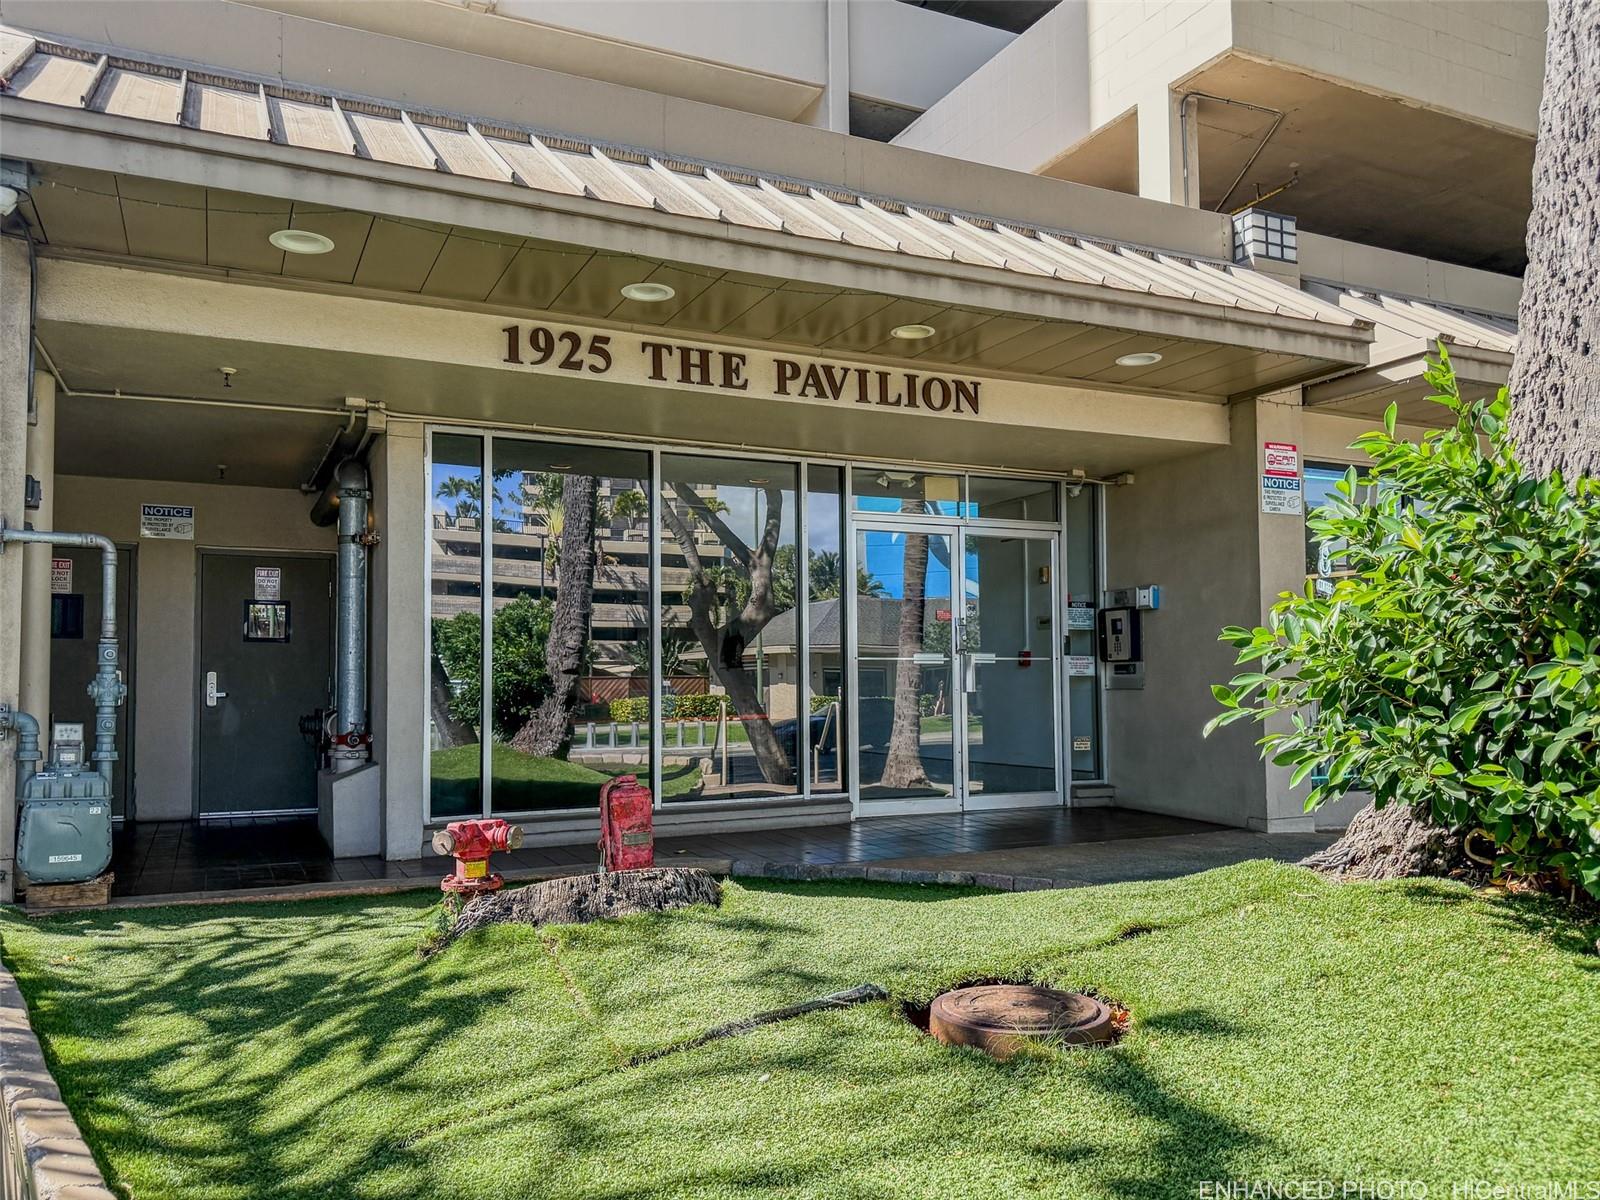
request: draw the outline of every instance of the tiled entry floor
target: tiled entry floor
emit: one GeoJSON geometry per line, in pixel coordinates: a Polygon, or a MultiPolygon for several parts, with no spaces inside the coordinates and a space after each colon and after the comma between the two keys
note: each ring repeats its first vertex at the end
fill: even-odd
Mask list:
{"type": "MultiPolygon", "coordinates": [[[[664,865],[677,856],[807,863],[861,862],[1218,831],[1221,827],[1200,821],[1114,808],[1038,809],[867,818],[850,824],[659,838],[656,856],[664,865]]],[[[448,870],[439,857],[390,863],[377,857],[331,860],[311,818],[283,818],[205,822],[143,822],[118,829],[114,841],[115,896],[133,896],[287,886],[372,879],[437,878],[448,870]]],[[[595,849],[580,846],[526,847],[494,858],[506,868],[542,869],[598,864],[595,849]]]]}

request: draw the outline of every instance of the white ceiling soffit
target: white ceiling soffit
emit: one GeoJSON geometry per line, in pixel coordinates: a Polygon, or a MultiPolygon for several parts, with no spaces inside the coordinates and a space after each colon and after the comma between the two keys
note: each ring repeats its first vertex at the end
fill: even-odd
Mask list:
{"type": "Polygon", "coordinates": [[[0,91],[24,100],[479,179],[519,187],[904,255],[986,267],[1028,276],[1296,321],[1364,342],[1370,319],[1272,278],[1225,262],[1198,259],[970,214],[945,211],[749,171],[485,122],[199,68],[116,56],[0,27],[0,91]]]}

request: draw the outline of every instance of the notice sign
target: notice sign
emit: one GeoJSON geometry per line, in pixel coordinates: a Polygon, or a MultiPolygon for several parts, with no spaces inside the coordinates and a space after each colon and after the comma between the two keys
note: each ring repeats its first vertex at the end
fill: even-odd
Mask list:
{"type": "Polygon", "coordinates": [[[50,588],[51,594],[71,594],[73,590],[73,561],[69,558],[51,558],[51,579],[50,588]]]}
{"type": "Polygon", "coordinates": [[[1263,443],[1263,474],[1275,476],[1299,476],[1301,470],[1297,444],[1268,441],[1263,443]]]}
{"type": "Polygon", "coordinates": [[[195,509],[191,506],[164,505],[158,504],[142,504],[140,511],[140,536],[144,538],[156,538],[194,540],[195,509]]]}
{"type": "Polygon", "coordinates": [[[1095,611],[1092,601],[1068,601],[1066,628],[1074,631],[1093,630],[1095,626],[1095,611]]]}
{"type": "Polygon", "coordinates": [[[1068,677],[1092,677],[1095,672],[1095,660],[1093,656],[1087,655],[1066,655],[1065,659],[1068,677]]]}
{"type": "Polygon", "coordinates": [[[1261,512],[1269,514],[1299,515],[1303,513],[1302,485],[1299,476],[1280,476],[1263,474],[1261,478],[1261,512]]]}
{"type": "Polygon", "coordinates": [[[265,566],[255,566],[254,574],[253,598],[258,601],[277,601],[282,599],[281,592],[282,571],[281,567],[265,566]]]}

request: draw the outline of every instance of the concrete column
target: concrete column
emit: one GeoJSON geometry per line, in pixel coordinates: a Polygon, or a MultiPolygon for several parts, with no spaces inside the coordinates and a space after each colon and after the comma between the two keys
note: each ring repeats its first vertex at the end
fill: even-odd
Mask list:
{"type": "Polygon", "coordinates": [[[1195,205],[1198,201],[1198,156],[1193,151],[1196,126],[1193,99],[1184,103],[1190,113],[1186,131],[1180,117],[1179,98],[1163,85],[1152,90],[1137,103],[1138,169],[1140,196],[1169,203],[1195,205]],[[1189,161],[1190,179],[1186,189],[1184,178],[1183,146],[1186,133],[1191,142],[1189,161]]]}
{"type": "MultiPolygon", "coordinates": [[[[50,584],[53,547],[34,545],[24,548],[20,698],[22,708],[40,720],[42,736],[48,736],[51,707],[51,599],[50,584]]],[[[42,486],[41,506],[30,514],[34,529],[54,529],[56,390],[54,378],[44,371],[34,373],[34,419],[27,432],[26,471],[42,486]]]]}
{"type": "Polygon", "coordinates": [[[825,0],[824,11],[825,29],[826,79],[823,92],[801,118],[804,123],[841,133],[849,133],[850,69],[849,0],[825,0]]]}
{"type": "MultiPolygon", "coordinates": [[[[1301,592],[1305,583],[1305,515],[1260,513],[1257,502],[1257,553],[1260,581],[1260,609],[1257,623],[1266,624],[1272,607],[1285,591],[1301,592]]],[[[1259,477],[1264,465],[1262,443],[1270,441],[1294,444],[1304,450],[1303,411],[1299,389],[1266,396],[1251,402],[1256,414],[1256,459],[1252,484],[1259,489],[1259,477]]],[[[1304,783],[1292,790],[1288,785],[1291,769],[1262,761],[1265,778],[1265,813],[1253,826],[1268,832],[1309,832],[1315,829],[1315,816],[1304,812],[1304,799],[1311,785],[1304,783]]],[[[1292,725],[1286,716],[1269,722],[1257,732],[1286,732],[1292,725]]]]}
{"type": "Polygon", "coordinates": [[[384,857],[395,861],[421,857],[426,786],[427,678],[426,556],[432,551],[428,535],[428,489],[425,474],[425,437],[421,425],[391,421],[370,454],[374,509],[381,541],[374,551],[371,566],[371,630],[372,692],[369,705],[374,723],[374,755],[383,771],[382,845],[384,857]]]}
{"type": "MultiPolygon", "coordinates": [[[[24,488],[29,412],[29,358],[31,291],[28,248],[23,240],[7,236],[0,239],[0,292],[7,300],[0,308],[0,516],[9,527],[24,524],[24,488]]],[[[0,701],[16,707],[20,700],[23,554],[14,549],[0,553],[0,701]]],[[[0,902],[12,902],[15,888],[16,798],[16,738],[13,733],[0,741],[0,902]]]]}

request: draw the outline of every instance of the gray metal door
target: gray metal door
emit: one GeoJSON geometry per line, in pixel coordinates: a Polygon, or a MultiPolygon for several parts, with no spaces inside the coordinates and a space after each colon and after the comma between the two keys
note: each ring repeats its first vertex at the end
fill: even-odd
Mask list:
{"type": "Polygon", "coordinates": [[[330,704],[333,559],[325,556],[250,555],[203,552],[200,556],[199,623],[196,700],[198,714],[197,808],[200,816],[255,814],[314,809],[316,802],[314,750],[298,730],[300,717],[330,704]]]}
{"type": "MultiPolygon", "coordinates": [[[[50,714],[36,714],[47,721],[84,724],[87,755],[94,738],[94,707],[86,691],[96,669],[102,595],[101,555],[94,549],[52,547],[52,637],[50,661],[50,714]]],[[[134,550],[118,548],[117,603],[119,659],[129,694],[117,711],[116,748],[118,756],[113,773],[113,815],[121,818],[135,815],[132,731],[135,690],[133,685],[134,607],[134,550]]]]}

